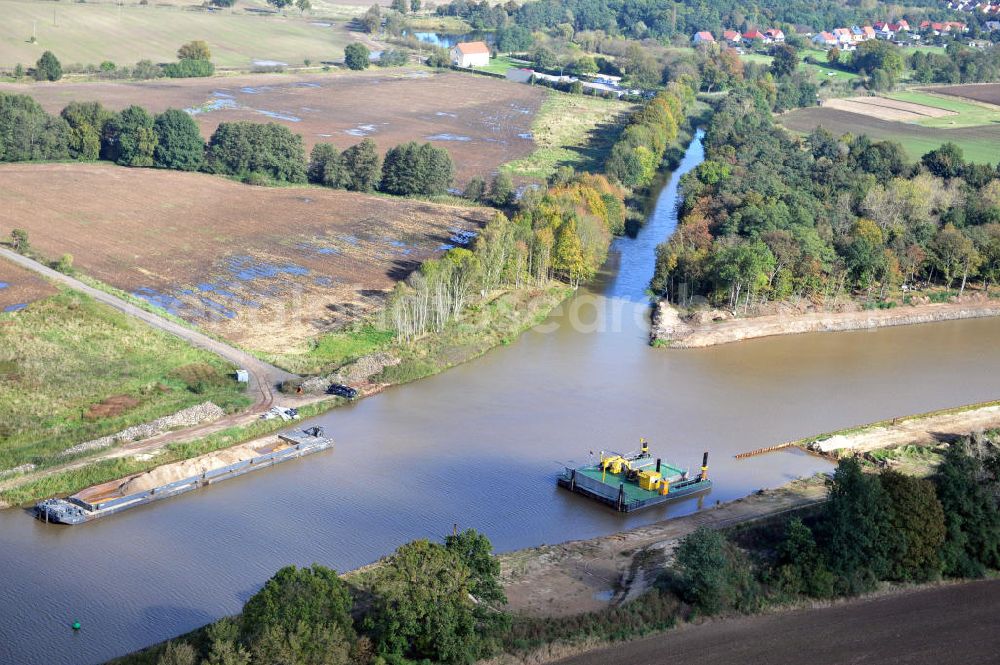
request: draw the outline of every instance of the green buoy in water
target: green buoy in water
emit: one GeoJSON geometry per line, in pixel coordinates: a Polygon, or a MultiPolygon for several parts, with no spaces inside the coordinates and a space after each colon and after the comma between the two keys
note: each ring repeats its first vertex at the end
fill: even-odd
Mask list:
{"type": "Polygon", "coordinates": [[[72,630],[77,631],[81,629],[81,623],[78,621],[74,621],[72,624],[72,630]]]}

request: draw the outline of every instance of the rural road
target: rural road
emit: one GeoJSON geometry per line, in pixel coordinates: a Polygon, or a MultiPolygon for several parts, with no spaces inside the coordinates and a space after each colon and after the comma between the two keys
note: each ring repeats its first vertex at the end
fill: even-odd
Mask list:
{"type": "Polygon", "coordinates": [[[696,625],[558,661],[559,665],[664,665],[671,662],[689,665],[813,665],[874,664],[938,665],[943,662],[975,665],[999,662],[1000,646],[1000,581],[994,580],[950,585],[843,603],[829,607],[715,621],[696,625]]]}
{"type": "Polygon", "coordinates": [[[53,281],[66,285],[149,325],[181,338],[198,347],[214,353],[239,367],[247,370],[250,377],[250,391],[256,394],[253,412],[264,411],[273,404],[275,387],[285,380],[296,378],[295,375],[268,364],[239,349],[140,308],[118,297],[98,289],[70,276],[49,268],[38,262],[6,248],[0,247],[0,256],[20,266],[33,271],[53,281]]]}

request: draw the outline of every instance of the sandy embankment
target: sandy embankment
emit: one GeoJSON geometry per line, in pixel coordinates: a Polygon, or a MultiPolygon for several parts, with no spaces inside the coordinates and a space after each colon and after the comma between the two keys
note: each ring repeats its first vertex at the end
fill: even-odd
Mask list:
{"type": "Polygon", "coordinates": [[[717,316],[683,317],[677,309],[665,301],[658,303],[654,310],[651,337],[653,341],[661,340],[674,348],[698,348],[768,336],[815,332],[830,332],[859,330],[951,320],[1000,316],[1000,300],[970,299],[964,302],[902,306],[884,310],[790,313],[743,318],[734,318],[723,312],[717,312],[717,316]]]}
{"type": "Polygon", "coordinates": [[[1000,401],[920,415],[897,418],[838,433],[807,439],[800,443],[815,452],[828,453],[839,450],[866,452],[878,449],[906,445],[932,445],[954,437],[967,435],[973,432],[1000,429],[1000,401]]]}

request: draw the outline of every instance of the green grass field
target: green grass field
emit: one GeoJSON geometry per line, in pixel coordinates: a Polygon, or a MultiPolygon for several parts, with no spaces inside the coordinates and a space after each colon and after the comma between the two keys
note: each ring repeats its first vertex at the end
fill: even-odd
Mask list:
{"type": "MultiPolygon", "coordinates": [[[[4,18],[0,23],[0,67],[8,69],[19,63],[32,66],[44,50],[52,50],[63,64],[97,64],[107,59],[120,64],[132,64],[141,59],[165,62],[175,60],[178,46],[188,41],[202,38],[210,44],[216,66],[249,68],[254,60],[274,60],[300,66],[306,58],[317,62],[341,57],[345,45],[351,40],[344,22],[361,11],[356,7],[344,8],[342,15],[301,15],[298,10],[287,11],[285,15],[254,15],[245,10],[248,3],[240,2],[231,10],[208,12],[190,0],[173,5],[151,3],[143,7],[131,0],[122,6],[96,2],[78,3],[35,0],[8,0],[3,3],[4,18]],[[38,43],[29,43],[34,31],[38,43]]],[[[260,2],[250,2],[251,7],[265,6],[260,2]]]]}
{"type": "MultiPolygon", "coordinates": [[[[815,73],[818,83],[829,79],[847,82],[856,78],[856,74],[831,67],[826,64],[826,51],[808,48],[801,51],[799,55],[803,60],[798,67],[803,70],[811,70],[815,73]],[[804,62],[804,58],[810,56],[822,64],[813,64],[804,62]]],[[[739,57],[745,62],[769,65],[773,59],[770,55],[754,53],[748,53],[739,57]]]]}
{"type": "Polygon", "coordinates": [[[959,115],[920,119],[916,124],[927,127],[948,128],[973,127],[1000,124],[1000,107],[992,106],[958,98],[939,95],[923,91],[912,90],[892,93],[884,95],[891,99],[924,105],[955,112],[959,115]]]}
{"type": "Polygon", "coordinates": [[[0,315],[0,332],[4,341],[0,348],[0,471],[28,462],[45,465],[70,446],[210,400],[227,409],[246,405],[250,402],[239,385],[227,375],[233,368],[212,354],[194,348],[180,340],[132,319],[79,293],[66,291],[34,302],[20,312],[0,315]]]}
{"type": "Polygon", "coordinates": [[[538,147],[531,155],[504,166],[514,176],[527,178],[546,179],[561,166],[570,166],[577,170],[598,170],[607,152],[613,144],[620,129],[615,122],[620,115],[630,110],[634,106],[628,103],[596,97],[570,94],[551,91],[535,118],[532,127],[533,138],[538,147]]]}
{"type": "Polygon", "coordinates": [[[500,74],[505,74],[511,68],[531,67],[531,65],[523,61],[513,60],[507,56],[503,55],[491,58],[488,66],[475,68],[478,70],[487,71],[500,74]]]}

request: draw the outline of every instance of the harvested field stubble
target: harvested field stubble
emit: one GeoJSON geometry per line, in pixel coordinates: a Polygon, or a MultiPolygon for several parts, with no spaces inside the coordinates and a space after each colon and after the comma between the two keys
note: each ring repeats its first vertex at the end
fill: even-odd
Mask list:
{"type": "Polygon", "coordinates": [[[470,240],[490,215],[489,209],[460,207],[310,187],[259,188],[208,175],[158,170],[121,168],[105,164],[13,164],[0,167],[0,195],[12,217],[21,220],[37,250],[49,258],[71,253],[79,270],[248,347],[281,354],[323,332],[355,320],[380,305],[386,291],[425,260],[470,240]]]}
{"type": "Polygon", "coordinates": [[[317,75],[251,75],[217,79],[181,79],[138,82],[62,83],[58,86],[0,84],[0,91],[30,94],[50,113],[57,113],[71,101],[97,101],[116,110],[135,103],[157,113],[169,108],[184,108],[193,113],[207,139],[220,123],[242,120],[282,123],[303,136],[307,152],[316,142],[330,142],[342,149],[370,136],[382,151],[406,141],[429,141],[448,150],[455,161],[457,180],[461,183],[476,175],[487,177],[503,163],[526,156],[535,148],[530,135],[532,120],[546,94],[546,89],[485,77],[455,73],[432,73],[423,69],[391,72],[376,72],[317,75]]]}

